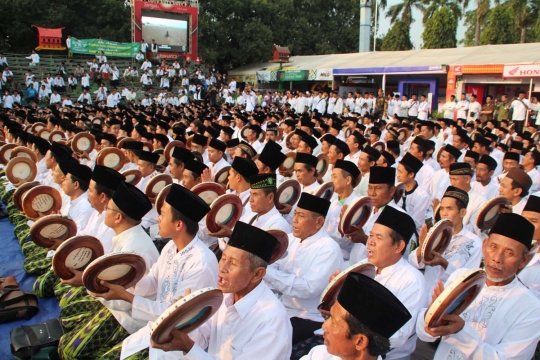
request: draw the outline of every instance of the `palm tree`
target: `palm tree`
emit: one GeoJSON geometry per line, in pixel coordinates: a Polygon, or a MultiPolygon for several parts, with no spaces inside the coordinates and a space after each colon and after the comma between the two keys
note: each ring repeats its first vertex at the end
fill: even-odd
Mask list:
{"type": "Polygon", "coordinates": [[[516,23],[520,30],[520,43],[525,43],[526,35],[526,29],[534,25],[538,17],[539,13],[540,4],[540,0],[512,0],[507,4],[514,9],[514,11],[516,18],[516,23]]]}
{"type": "Polygon", "coordinates": [[[435,0],[433,1],[425,0],[424,3],[426,7],[425,8],[423,16],[423,23],[425,24],[428,19],[439,9],[442,7],[447,7],[458,21],[462,18],[463,15],[462,8],[457,1],[453,0],[435,0]]]}
{"type": "Polygon", "coordinates": [[[412,16],[412,9],[418,9],[423,13],[425,8],[423,4],[423,0],[403,0],[403,2],[394,5],[389,8],[386,14],[386,17],[391,19],[392,23],[396,21],[399,17],[404,21],[406,25],[410,26],[414,20],[412,16]]]}
{"type": "MultiPolygon", "coordinates": [[[[485,21],[489,12],[490,8],[490,0],[476,0],[476,23],[475,42],[475,46],[480,46],[480,29],[482,25],[485,21]]],[[[463,9],[467,8],[469,4],[469,0],[457,0],[461,2],[463,9]]],[[[494,0],[494,2],[497,6],[499,4],[499,0],[494,0]]],[[[519,1],[521,0],[516,0],[519,1]]]]}

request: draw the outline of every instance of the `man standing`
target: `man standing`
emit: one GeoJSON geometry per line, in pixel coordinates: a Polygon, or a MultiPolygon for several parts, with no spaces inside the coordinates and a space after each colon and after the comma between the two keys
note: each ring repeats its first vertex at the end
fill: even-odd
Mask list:
{"type": "Polygon", "coordinates": [[[421,94],[420,103],[418,106],[418,120],[427,120],[429,115],[429,104],[426,100],[426,96],[421,94]]]}
{"type": "Polygon", "coordinates": [[[481,104],[477,101],[477,95],[473,94],[471,96],[471,101],[469,105],[469,110],[467,120],[470,121],[474,121],[480,117],[480,113],[482,109],[482,108],[481,104]]]}
{"type": "Polygon", "coordinates": [[[150,44],[152,56],[152,59],[156,59],[157,58],[159,46],[158,45],[155,41],[156,40],[152,39],[152,43],[150,44]]]}
{"type": "Polygon", "coordinates": [[[410,120],[416,120],[418,116],[418,110],[419,104],[417,100],[417,95],[415,94],[413,94],[411,99],[408,102],[408,116],[410,120]]]}
{"type": "Polygon", "coordinates": [[[454,120],[454,114],[456,107],[455,95],[451,95],[450,100],[451,101],[446,102],[443,108],[444,110],[444,117],[445,119],[454,120]]]}
{"type": "Polygon", "coordinates": [[[466,120],[469,112],[469,102],[466,98],[466,94],[462,93],[458,102],[456,106],[457,112],[457,118],[466,120]]]}
{"type": "Polygon", "coordinates": [[[518,97],[514,99],[511,103],[507,108],[509,109],[513,109],[512,118],[513,123],[516,124],[515,131],[519,133],[523,131],[524,124],[527,113],[530,107],[530,102],[525,97],[525,91],[520,91],[518,97]]]}

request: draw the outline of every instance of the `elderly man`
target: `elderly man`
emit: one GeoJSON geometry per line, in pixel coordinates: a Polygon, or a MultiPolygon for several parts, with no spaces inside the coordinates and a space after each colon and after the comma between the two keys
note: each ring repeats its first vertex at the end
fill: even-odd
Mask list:
{"type": "MultiPolygon", "coordinates": [[[[432,342],[441,339],[433,359],[446,359],[450,358],[471,359],[477,358],[488,359],[532,359],[539,339],[538,323],[540,319],[540,302],[519,280],[516,275],[524,268],[531,258],[530,250],[535,228],[528,220],[517,214],[511,213],[502,213],[498,218],[490,233],[489,238],[484,241],[482,248],[487,278],[485,285],[472,303],[461,315],[446,314],[441,318],[446,323],[429,328],[424,325],[425,310],[421,312],[417,318],[416,331],[421,341],[432,342]]],[[[433,299],[437,298],[442,291],[466,270],[456,270],[444,285],[440,282],[433,292],[433,299]]]]}
{"type": "Polygon", "coordinates": [[[350,273],[347,277],[327,318],[323,325],[325,344],[314,348],[301,360],[338,360],[342,359],[361,360],[375,360],[391,351],[391,337],[397,332],[411,319],[411,315],[397,297],[376,281],[357,273],[350,273]]]}
{"type": "Polygon", "coordinates": [[[314,331],[321,327],[323,319],[317,308],[320,297],[333,271],[343,267],[343,258],[339,246],[328,234],[324,229],[326,216],[331,202],[307,193],[302,193],[295,212],[292,225],[293,231],[289,236],[289,244],[287,255],[268,268],[264,279],[270,288],[278,293],[290,316],[293,329],[292,345],[312,336],[314,331]]]}
{"type": "Polygon", "coordinates": [[[211,319],[197,330],[188,335],[177,330],[173,330],[170,343],[160,344],[152,343],[152,346],[167,351],[183,351],[172,357],[176,359],[183,357],[190,360],[247,359],[289,359],[291,352],[291,327],[285,308],[263,281],[271,258],[278,245],[277,240],[267,232],[244,223],[238,222],[219,263],[218,288],[225,293],[222,305],[211,319]]]}

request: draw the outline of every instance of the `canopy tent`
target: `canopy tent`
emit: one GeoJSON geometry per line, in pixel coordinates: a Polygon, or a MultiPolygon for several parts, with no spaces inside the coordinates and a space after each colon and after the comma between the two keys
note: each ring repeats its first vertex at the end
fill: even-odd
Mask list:
{"type": "MultiPolygon", "coordinates": [[[[334,75],[355,75],[365,73],[372,74],[395,73],[401,68],[404,73],[413,72],[446,72],[446,66],[451,65],[520,64],[528,64],[540,62],[540,43],[529,43],[525,44],[491,45],[484,46],[443,49],[427,49],[404,51],[383,51],[360,53],[300,56],[292,56],[289,63],[284,66],[282,70],[300,70],[333,69],[334,75]]],[[[278,70],[279,65],[269,62],[251,64],[234,69],[229,72],[229,76],[254,76],[259,71],[278,70]]]]}

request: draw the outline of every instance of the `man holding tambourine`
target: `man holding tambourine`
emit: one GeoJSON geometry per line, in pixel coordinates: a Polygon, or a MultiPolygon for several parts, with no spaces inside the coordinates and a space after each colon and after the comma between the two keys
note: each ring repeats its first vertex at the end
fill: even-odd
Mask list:
{"type": "MultiPolygon", "coordinates": [[[[431,289],[436,285],[439,280],[446,281],[451,274],[458,269],[466,268],[470,269],[479,267],[482,258],[480,238],[467,229],[463,224],[463,219],[466,213],[469,198],[466,192],[453,186],[449,186],[443,196],[439,206],[439,214],[442,219],[449,219],[453,225],[453,235],[446,249],[441,253],[432,250],[431,255],[432,259],[428,260],[423,256],[424,248],[423,243],[428,240],[426,237],[427,227],[420,232],[419,247],[414,251],[410,253],[408,257],[410,264],[419,269],[424,269],[424,276],[426,284],[426,289],[431,289]]],[[[428,290],[425,295],[428,303],[431,299],[431,294],[428,290]]]]}
{"type": "MultiPolygon", "coordinates": [[[[484,241],[482,248],[485,261],[486,283],[476,298],[461,315],[447,314],[442,316],[442,322],[430,328],[424,325],[425,310],[418,315],[416,326],[416,331],[421,341],[430,342],[441,340],[433,359],[466,358],[498,359],[496,358],[531,359],[540,338],[538,323],[540,319],[540,302],[515,275],[524,268],[532,256],[529,252],[535,228],[528,220],[517,214],[503,213],[498,218],[490,233],[489,238],[484,241]]],[[[449,284],[467,269],[460,269],[453,273],[444,285],[440,281],[433,291],[433,299],[437,298],[449,284]]]]}

